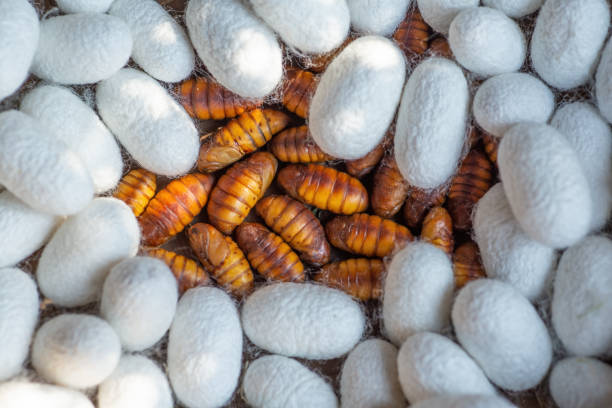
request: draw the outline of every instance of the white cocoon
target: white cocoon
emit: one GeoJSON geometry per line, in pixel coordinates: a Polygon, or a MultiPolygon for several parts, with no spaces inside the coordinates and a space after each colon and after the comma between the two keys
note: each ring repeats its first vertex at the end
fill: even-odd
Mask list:
{"type": "Polygon", "coordinates": [[[525,234],[513,214],[504,192],[502,184],[498,183],[489,189],[485,195],[478,201],[474,214],[473,225],[475,240],[478,245],[483,264],[488,277],[500,280],[511,285],[530,301],[539,300],[547,294],[552,282],[557,259],[557,254],[555,250],[532,239],[525,234]]]}
{"type": "Polygon", "coordinates": [[[261,288],[248,297],[242,308],[242,321],[244,332],[252,343],[269,352],[294,357],[317,360],[340,357],[352,349],[362,336],[365,326],[365,316],[359,305],[352,298],[341,291],[318,285],[297,283],[276,283],[261,288]]]}
{"type": "MultiPolygon", "coordinates": [[[[410,406],[410,408],[517,408],[517,407],[501,397],[488,395],[470,395],[452,396],[441,396],[423,401],[410,406]]],[[[457,381],[461,381],[460,377],[457,381]]]]}
{"type": "Polygon", "coordinates": [[[242,385],[245,398],[249,405],[255,408],[289,407],[312,408],[338,408],[338,401],[331,386],[321,377],[293,359],[277,355],[269,355],[257,359],[249,364],[242,385]]]}
{"type": "Polygon", "coordinates": [[[612,293],[612,240],[602,236],[591,236],[565,251],[559,263],[554,283],[554,290],[552,302],[552,322],[556,333],[569,353],[574,355],[593,356],[612,353],[612,322],[610,318],[612,311],[612,304],[610,300],[612,293]]]}
{"type": "Polygon", "coordinates": [[[395,115],[405,77],[405,59],[399,48],[391,41],[385,38],[376,36],[366,36],[353,41],[333,60],[321,78],[311,102],[309,114],[309,129],[316,144],[324,151],[332,156],[344,159],[356,159],[365,155],[381,142],[395,115]]]}
{"type": "Polygon", "coordinates": [[[481,369],[464,350],[452,341],[438,334],[425,332],[421,332],[409,337],[403,344],[400,349],[397,361],[400,382],[405,396],[412,404],[442,395],[468,395],[472,394],[485,395],[496,395],[495,389],[490,383],[481,369]]]}
{"type": "Polygon", "coordinates": [[[4,39],[0,45],[0,73],[0,101],[17,90],[26,79],[39,41],[39,23],[37,14],[28,0],[0,0],[0,38],[4,39]]]}
{"type": "Polygon", "coordinates": [[[595,90],[598,108],[608,122],[612,123],[612,41],[609,40],[606,45],[602,53],[600,62],[595,77],[595,90]]]}
{"type": "Polygon", "coordinates": [[[90,84],[109,78],[128,62],[132,49],[132,39],[129,28],[120,18],[99,13],[85,13],[58,16],[43,20],[40,25],[40,41],[32,65],[32,73],[44,80],[64,84],[90,84]]]}
{"type": "Polygon", "coordinates": [[[350,18],[353,29],[359,32],[384,36],[388,36],[392,34],[406,15],[410,0],[346,0],[350,11],[350,18]]]}
{"type": "Polygon", "coordinates": [[[0,182],[16,196],[34,209],[51,214],[64,215],[74,214],[86,207],[93,197],[94,189],[91,177],[84,163],[64,142],[58,140],[34,119],[24,113],[14,110],[10,110],[0,113],[0,182]]]}
{"type": "Polygon", "coordinates": [[[29,275],[16,268],[2,268],[0,272],[0,345],[0,381],[4,381],[20,372],[28,354],[30,342],[37,322],[39,309],[39,300],[36,285],[29,275]]]}
{"type": "Polygon", "coordinates": [[[510,391],[521,391],[534,387],[544,378],[551,363],[552,355],[552,344],[546,327],[531,303],[510,285],[491,279],[479,279],[466,285],[457,295],[452,311],[452,320],[459,343],[474,359],[493,383],[510,391]]]}
{"type": "Polygon", "coordinates": [[[191,40],[199,56],[208,70],[221,85],[244,97],[260,98],[272,92],[280,82],[283,74],[281,49],[273,31],[262,21],[240,0],[190,0],[185,11],[185,20],[191,40]]]}
{"type": "Polygon", "coordinates": [[[464,142],[469,100],[468,86],[461,70],[456,64],[446,59],[433,57],[419,64],[407,81],[400,106],[396,125],[394,154],[401,174],[411,185],[426,189],[432,189],[446,182],[456,171],[464,142]]]}
{"type": "Polygon", "coordinates": [[[340,383],[341,405],[345,407],[359,408],[386,407],[392,408],[405,406],[405,399],[398,379],[397,356],[398,352],[395,346],[381,339],[370,339],[361,343],[350,352],[343,365],[340,383]]]}
{"type": "Polygon", "coordinates": [[[384,285],[383,314],[384,331],[387,337],[396,345],[400,345],[410,336],[419,331],[431,331],[438,332],[448,326],[454,287],[454,277],[451,263],[448,257],[443,251],[432,245],[424,242],[415,242],[406,246],[394,256],[389,267],[384,285]]]}
{"type": "Polygon", "coordinates": [[[232,396],[237,386],[241,370],[243,337],[238,312],[231,298],[220,289],[209,287],[199,287],[187,291],[180,299],[174,320],[170,329],[168,345],[168,374],[174,391],[179,402],[189,408],[198,408],[219,407],[225,405],[232,396]]]}
{"type": "Polygon", "coordinates": [[[577,154],[565,137],[552,127],[544,124],[522,123],[514,126],[504,134],[498,150],[498,165],[503,186],[514,215],[524,231],[532,238],[552,248],[562,248],[573,245],[584,237],[590,229],[592,212],[592,203],[589,185],[577,154]]]}
{"type": "Polygon", "coordinates": [[[156,364],[144,356],[136,355],[122,355],[118,365],[111,375],[99,385],[97,396],[98,408],[173,408],[173,402],[170,388],[166,376],[156,364]]]}
{"type": "Polygon", "coordinates": [[[443,34],[447,34],[452,21],[457,14],[463,10],[466,9],[479,6],[479,0],[417,0],[418,9],[420,11],[425,22],[433,28],[434,30],[443,34]]]}
{"type": "Polygon", "coordinates": [[[145,71],[154,78],[166,82],[177,82],[189,76],[194,69],[195,57],[193,49],[185,31],[156,0],[115,0],[108,13],[123,20],[130,28],[133,40],[132,59],[145,71]]]}
{"type": "Polygon", "coordinates": [[[479,126],[487,132],[497,137],[501,137],[512,125],[522,122],[528,122],[547,123],[554,109],[555,104],[554,95],[546,85],[534,76],[523,73],[506,73],[487,79],[478,89],[474,97],[473,106],[473,114],[479,126]]]}
{"type": "Polygon", "coordinates": [[[599,54],[608,32],[610,21],[609,3],[605,0],[547,0],[539,12],[531,42],[531,56],[532,66],[541,78],[552,86],[564,90],[573,88],[587,83],[594,72],[599,54]]]}
{"type": "Polygon", "coordinates": [[[566,104],[557,110],[550,124],[563,134],[576,152],[590,187],[593,208],[591,222],[591,230],[598,230],[605,226],[612,209],[612,133],[609,126],[592,105],[584,102],[566,104]]]}
{"type": "Polygon", "coordinates": [[[92,179],[96,193],[102,193],[115,187],[122,175],[123,165],[120,150],[114,137],[91,108],[67,88],[58,86],[42,85],[29,92],[21,101],[20,110],[36,119],[46,130],[50,135],[62,141],[81,158],[92,179]]]}
{"type": "Polygon", "coordinates": [[[57,5],[61,11],[67,14],[74,13],[105,13],[113,2],[113,0],[56,0],[57,5]]]}
{"type": "Polygon", "coordinates": [[[123,261],[113,267],[105,280],[101,297],[100,314],[111,325],[118,335],[124,349],[131,351],[137,351],[147,349],[158,341],[167,331],[175,314],[178,295],[176,279],[166,264],[160,260],[148,257],[134,257],[123,261]]]}
{"type": "Polygon", "coordinates": [[[62,314],[47,321],[37,331],[32,348],[32,364],[38,374],[48,381],[68,387],[81,389],[94,386],[100,383],[110,375],[118,364],[121,353],[121,347],[118,337],[111,327],[103,320],[94,316],[82,314],[62,314]]]}
{"type": "Polygon", "coordinates": [[[194,166],[199,150],[199,140],[198,133],[192,121],[185,111],[168,93],[159,83],[149,76],[134,69],[127,68],[121,70],[109,79],[99,83],[96,88],[96,101],[99,113],[106,124],[129,153],[142,167],[159,175],[174,177],[186,173],[194,166]]]}
{"type": "Polygon", "coordinates": [[[109,198],[95,198],[88,207],[78,214],[67,219],[58,229],[42,252],[36,273],[41,292],[59,306],[71,307],[83,305],[99,299],[105,278],[112,267],[123,259],[134,256],[138,249],[140,238],[140,229],[131,209],[119,199],[109,198]]]}
{"type": "Polygon", "coordinates": [[[33,383],[17,380],[0,384],[0,406],[6,408],[94,408],[93,404],[85,395],[80,392],[62,387],[38,383],[33,383]]]}
{"type": "Polygon", "coordinates": [[[482,2],[484,6],[494,8],[499,10],[508,16],[514,18],[520,18],[524,16],[535,12],[542,6],[543,0],[483,0],[482,2]]]}
{"type": "Polygon", "coordinates": [[[573,358],[567,358],[558,362],[552,369],[549,381],[550,392],[557,405],[561,408],[586,408],[607,407],[612,406],[612,367],[595,359],[575,357],[573,358]]]}

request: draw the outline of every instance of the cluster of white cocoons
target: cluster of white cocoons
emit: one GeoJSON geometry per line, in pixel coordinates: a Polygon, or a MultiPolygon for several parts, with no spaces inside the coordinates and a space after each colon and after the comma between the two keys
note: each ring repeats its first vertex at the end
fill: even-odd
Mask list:
{"type": "Polygon", "coordinates": [[[489,7],[497,9],[501,11],[508,16],[514,18],[520,18],[524,16],[536,12],[542,5],[544,0],[482,0],[483,5],[489,7]]]}
{"type": "Polygon", "coordinates": [[[67,13],[105,13],[113,2],[113,0],[94,0],[96,1],[88,0],[56,0],[56,3],[62,12],[67,13]]]}
{"type": "Polygon", "coordinates": [[[595,359],[582,357],[574,357],[562,360],[557,363],[552,370],[549,381],[550,392],[557,405],[561,408],[584,408],[607,407],[612,405],[612,367],[595,359]]]}
{"type": "Polygon", "coordinates": [[[56,408],[94,408],[93,404],[83,393],[74,390],[52,385],[16,380],[0,384],[0,405],[4,408],[18,408],[33,407],[56,408]]]}
{"type": "Polygon", "coordinates": [[[600,61],[595,78],[595,90],[598,107],[602,115],[608,122],[612,123],[612,42],[609,39],[602,53],[600,61]]]}
{"type": "Polygon", "coordinates": [[[443,34],[448,34],[450,25],[452,21],[458,13],[465,9],[479,6],[479,0],[417,0],[418,8],[425,22],[435,30],[443,34]]]}
{"type": "MultiPolygon", "coordinates": [[[[489,395],[462,395],[458,396],[450,395],[446,395],[426,400],[410,406],[412,408],[517,408],[517,407],[501,397],[489,395]]],[[[459,382],[461,379],[457,379],[459,382]]]]}
{"type": "Polygon", "coordinates": [[[356,159],[362,157],[375,148],[382,140],[394,117],[400,97],[405,78],[405,59],[399,48],[390,40],[377,36],[366,36],[353,41],[333,60],[321,78],[311,102],[309,114],[309,129],[316,144],[325,152],[335,157],[346,159],[356,159]]]}
{"type": "Polygon", "coordinates": [[[359,32],[378,35],[387,36],[391,35],[404,18],[410,4],[410,0],[346,0],[350,13],[350,18],[353,29],[359,32]]]}

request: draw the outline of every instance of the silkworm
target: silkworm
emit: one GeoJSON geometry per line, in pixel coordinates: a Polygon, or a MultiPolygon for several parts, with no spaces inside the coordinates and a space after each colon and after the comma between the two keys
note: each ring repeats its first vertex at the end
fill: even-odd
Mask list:
{"type": "Polygon", "coordinates": [[[157,182],[155,174],[144,169],[133,169],[121,179],[113,196],[126,203],[132,210],[136,217],[140,216],[144,211],[155,194],[157,186],[157,182]]]}
{"type": "Polygon", "coordinates": [[[382,297],[382,281],[384,270],[384,263],[379,259],[357,258],[353,258],[338,262],[330,263],[322,267],[320,271],[314,276],[314,280],[331,287],[339,289],[358,299],[365,301],[372,299],[378,299],[382,297]]]}

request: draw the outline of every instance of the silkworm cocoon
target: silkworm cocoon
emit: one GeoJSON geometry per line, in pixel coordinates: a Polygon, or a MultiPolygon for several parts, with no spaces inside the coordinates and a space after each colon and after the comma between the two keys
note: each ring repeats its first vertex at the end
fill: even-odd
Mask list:
{"type": "Polygon", "coordinates": [[[443,34],[448,34],[450,25],[452,21],[458,13],[465,9],[479,6],[479,0],[417,0],[418,9],[426,23],[431,26],[434,30],[443,34]]]}
{"type": "MultiPolygon", "coordinates": [[[[190,38],[198,54],[208,70],[219,83],[240,96],[258,98],[270,94],[279,83],[283,74],[281,49],[272,30],[253,14],[251,10],[240,0],[190,0],[185,11],[185,18],[190,38]]],[[[294,4],[301,4],[296,0],[294,4]]]]}
{"type": "Polygon", "coordinates": [[[591,230],[599,230],[606,224],[612,209],[612,133],[609,126],[592,105],[582,102],[577,102],[562,106],[555,114],[550,124],[565,136],[576,152],[590,187],[593,208],[591,222],[591,230]]]}
{"type": "Polygon", "coordinates": [[[552,344],[546,327],[530,302],[511,286],[505,283],[490,279],[479,279],[468,284],[458,293],[452,311],[452,321],[459,342],[481,367],[491,382],[502,388],[512,391],[521,391],[536,386],[547,373],[552,357],[552,344]]]}
{"type": "Polygon", "coordinates": [[[612,367],[595,359],[589,358],[573,357],[575,358],[567,358],[558,362],[553,368],[549,380],[549,384],[550,392],[557,405],[561,408],[585,408],[604,407],[612,405],[612,367]]]}
{"type": "Polygon", "coordinates": [[[531,14],[538,10],[542,6],[543,0],[483,0],[482,2],[484,6],[494,8],[499,10],[508,16],[514,18],[520,18],[526,15],[531,14]]]}
{"type": "Polygon", "coordinates": [[[63,215],[73,214],[83,209],[93,198],[94,189],[91,177],[81,159],[63,142],[57,140],[42,126],[28,115],[14,109],[0,113],[0,182],[17,197],[31,207],[39,211],[52,214],[63,215]]]}
{"type": "Polygon", "coordinates": [[[171,383],[178,400],[188,408],[198,408],[217,407],[225,405],[231,397],[237,385],[241,369],[243,337],[238,312],[233,302],[227,294],[220,289],[208,287],[189,289],[181,298],[170,331],[168,346],[168,372],[171,383]]]}
{"type": "Polygon", "coordinates": [[[96,101],[98,110],[105,123],[130,154],[142,167],[157,174],[172,177],[184,174],[194,166],[199,152],[199,140],[196,128],[184,109],[172,98],[162,86],[149,76],[137,70],[127,68],[121,70],[110,78],[98,84],[96,90],[96,101]]]}
{"type": "Polygon", "coordinates": [[[340,357],[352,349],[362,336],[365,327],[365,316],[357,303],[348,295],[338,290],[312,284],[292,283],[278,283],[263,287],[248,297],[242,308],[242,324],[245,333],[252,343],[269,352],[287,356],[318,360],[340,357]]]}
{"type": "Polygon", "coordinates": [[[132,39],[129,28],[120,18],[99,13],[85,13],[58,16],[43,20],[40,25],[40,40],[31,68],[33,74],[44,80],[62,84],[90,84],[109,78],[126,64],[132,51],[132,39]]]}
{"type": "Polygon", "coordinates": [[[33,367],[47,381],[73,388],[85,388],[97,385],[108,377],[113,371],[119,362],[121,351],[119,339],[109,324],[97,317],[83,314],[64,314],[53,318],[44,323],[38,330],[34,339],[31,358],[33,367]]]}
{"type": "Polygon", "coordinates": [[[102,193],[115,187],[122,175],[123,165],[120,150],[114,137],[91,108],[84,103],[81,99],[66,88],[58,86],[43,85],[32,90],[21,101],[20,110],[38,120],[54,138],[62,141],[81,158],[92,179],[96,193],[102,193]]]}
{"type": "Polygon", "coordinates": [[[100,314],[116,331],[124,348],[131,351],[143,350],[153,345],[163,336],[170,326],[175,313],[178,294],[176,280],[167,265],[160,260],[147,257],[135,257],[124,260],[112,268],[104,283],[100,308],[100,314]]]}
{"type": "Polygon", "coordinates": [[[607,35],[610,22],[610,14],[608,2],[604,0],[547,0],[542,7],[538,15],[531,41],[531,61],[534,69],[542,79],[552,86],[563,90],[573,88],[585,84],[593,74],[600,50],[607,35]]]}
{"type": "Polygon", "coordinates": [[[410,0],[377,0],[373,1],[365,0],[347,0],[346,2],[350,11],[350,18],[353,29],[359,32],[384,36],[391,35],[406,15],[410,0]]]}
{"type": "Polygon", "coordinates": [[[458,396],[450,395],[446,395],[426,400],[410,406],[412,408],[517,408],[517,407],[501,397],[488,395],[462,395],[458,396]]]}
{"type": "Polygon", "coordinates": [[[417,66],[408,80],[404,90],[397,118],[394,154],[399,169],[402,175],[411,185],[426,189],[434,188],[442,184],[456,172],[464,141],[469,99],[467,83],[460,68],[455,63],[443,58],[430,58],[417,66]]]}
{"type": "Polygon", "coordinates": [[[454,279],[451,262],[446,254],[441,250],[430,244],[422,242],[410,243],[394,256],[389,266],[384,286],[383,309],[383,322],[386,335],[395,345],[400,345],[411,335],[420,331],[439,331],[448,326],[454,287],[454,279]]]}
{"type": "Polygon", "coordinates": [[[554,128],[544,124],[522,123],[511,127],[504,135],[498,149],[498,165],[503,186],[514,215],[524,231],[533,239],[553,248],[561,248],[573,245],[587,234],[591,225],[592,203],[589,187],[578,156],[568,141],[554,128]]]}
{"type": "Polygon", "coordinates": [[[166,82],[178,82],[190,75],[194,68],[195,60],[194,52],[190,42],[184,30],[160,4],[153,0],[115,0],[108,13],[123,20],[130,28],[133,40],[132,58],[143,70],[156,79],[166,82]]]}
{"type": "Polygon", "coordinates": [[[125,258],[134,256],[138,249],[140,238],[140,231],[136,220],[130,208],[120,200],[112,198],[95,198],[87,208],[78,214],[67,219],[58,229],[42,252],[36,273],[41,292],[59,306],[73,307],[93,302],[99,298],[106,276],[112,267],[125,258]]]}
{"type": "Polygon", "coordinates": [[[391,344],[381,339],[370,339],[361,343],[351,351],[344,363],[342,370],[340,384],[341,404],[345,407],[363,408],[374,407],[405,407],[405,399],[398,379],[397,356],[397,349],[391,344]]]}
{"type": "Polygon", "coordinates": [[[118,365],[111,375],[99,385],[97,397],[99,408],[131,408],[135,407],[148,408],[173,408],[173,401],[168,381],[165,375],[155,363],[144,356],[136,355],[122,355],[118,365]]]}
{"type": "Polygon", "coordinates": [[[600,62],[595,77],[595,90],[598,108],[601,113],[606,119],[608,122],[612,123],[612,41],[609,40],[606,45],[602,53],[600,62]]]}
{"type": "Polygon", "coordinates": [[[309,126],[311,134],[317,145],[326,153],[335,157],[346,159],[357,159],[367,154],[381,142],[395,114],[405,77],[405,61],[402,52],[392,41],[379,36],[364,36],[350,43],[332,62],[321,77],[310,106],[309,117],[309,126]]]}
{"type": "Polygon", "coordinates": [[[546,123],[552,114],[555,104],[554,95],[544,83],[532,75],[523,73],[506,73],[487,79],[478,89],[473,100],[473,114],[480,127],[490,134],[500,138],[514,124],[522,122],[529,122],[546,123]]]}
{"type": "Polygon", "coordinates": [[[0,45],[0,71],[2,75],[0,79],[0,101],[17,90],[26,79],[37,47],[39,36],[39,23],[37,13],[27,0],[0,0],[0,38],[6,39],[0,45]]]}
{"type": "Polygon", "coordinates": [[[24,381],[18,380],[0,384],[0,406],[7,408],[41,407],[48,408],[94,408],[92,402],[83,394],[77,391],[47,384],[31,383],[24,381]]]}
{"type": "Polygon", "coordinates": [[[319,376],[295,360],[287,357],[276,355],[270,355],[259,358],[248,365],[243,381],[243,387],[244,395],[249,405],[256,408],[273,407],[306,407],[337,408],[338,402],[332,387],[319,376]]]}
{"type": "Polygon", "coordinates": [[[57,5],[61,11],[67,14],[74,13],[105,13],[113,2],[113,0],[56,0],[57,5]]]}

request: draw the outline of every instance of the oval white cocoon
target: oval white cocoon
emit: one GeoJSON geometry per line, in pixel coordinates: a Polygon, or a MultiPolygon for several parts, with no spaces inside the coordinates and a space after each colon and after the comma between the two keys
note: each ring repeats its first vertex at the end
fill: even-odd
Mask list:
{"type": "Polygon", "coordinates": [[[94,408],[93,404],[85,395],[80,392],[62,387],[39,383],[32,383],[20,380],[16,380],[0,384],[0,405],[4,408],[23,408],[27,407],[48,408],[94,408]]]}
{"type": "Polygon", "coordinates": [[[345,0],[350,10],[350,18],[353,29],[359,32],[384,36],[388,36],[392,34],[406,15],[410,0],[345,0]]]}
{"type": "Polygon", "coordinates": [[[605,117],[608,122],[612,123],[612,41],[609,40],[606,45],[602,53],[600,61],[595,78],[595,90],[598,108],[601,114],[605,117]]]}
{"type": "Polygon", "coordinates": [[[418,9],[420,11],[425,22],[435,30],[443,34],[447,34],[452,21],[458,13],[465,9],[479,6],[479,0],[417,0],[418,9]]]}
{"type": "Polygon", "coordinates": [[[464,395],[460,396],[442,396],[426,400],[410,406],[410,408],[491,408],[517,408],[517,407],[501,397],[486,395],[464,395]]]}
{"type": "Polygon", "coordinates": [[[483,0],[482,2],[484,6],[494,8],[499,10],[508,16],[514,18],[520,18],[524,16],[536,12],[542,5],[544,0],[483,0]]]}
{"type": "Polygon", "coordinates": [[[113,2],[113,0],[56,0],[57,5],[61,11],[67,14],[72,13],[105,13],[113,2]]]}
{"type": "Polygon", "coordinates": [[[612,367],[595,359],[589,358],[573,357],[575,358],[567,358],[558,362],[552,369],[549,381],[550,392],[557,405],[561,408],[583,408],[606,407],[612,405],[612,367]]]}

